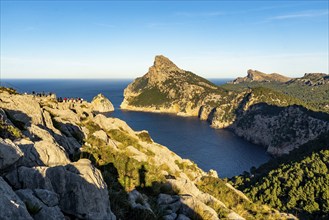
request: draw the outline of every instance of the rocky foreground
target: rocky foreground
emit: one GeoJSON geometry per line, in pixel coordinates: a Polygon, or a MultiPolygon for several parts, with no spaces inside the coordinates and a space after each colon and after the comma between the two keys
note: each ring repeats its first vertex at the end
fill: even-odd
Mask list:
{"type": "Polygon", "coordinates": [[[115,118],[110,118],[98,113],[114,110],[103,95],[98,95],[92,102],[72,103],[59,102],[51,97],[38,97],[18,94],[12,90],[1,87],[0,96],[0,219],[149,219],[174,219],[179,220],[198,219],[283,219],[295,217],[277,211],[267,206],[253,203],[242,193],[218,177],[215,171],[204,172],[193,163],[180,157],[166,148],[154,142],[146,131],[135,132],[124,122],[115,118]]]}
{"type": "MultiPolygon", "coordinates": [[[[167,58],[161,55],[155,57],[154,63],[146,74],[133,82],[124,90],[124,99],[120,108],[128,110],[173,113],[183,116],[194,116],[207,121],[215,128],[229,128],[236,134],[254,143],[265,146],[268,152],[277,156],[288,153],[299,146],[312,140],[329,130],[329,118],[328,114],[316,112],[304,101],[291,95],[283,93],[278,89],[276,90],[265,87],[261,84],[251,84],[255,83],[264,83],[276,85],[284,84],[290,87],[294,86],[295,90],[300,90],[298,82],[310,85],[326,85],[329,80],[328,75],[322,74],[308,74],[301,78],[293,79],[277,74],[267,74],[249,69],[247,77],[237,79],[232,82],[232,86],[238,86],[231,89],[216,86],[207,80],[192,73],[179,68],[167,58]]],[[[322,107],[329,103],[329,98],[320,93],[315,97],[320,97],[322,107]]],[[[303,92],[311,91],[308,86],[303,92]]],[[[302,93],[297,95],[304,97],[302,93]]],[[[323,87],[321,91],[327,89],[323,87]]]]}

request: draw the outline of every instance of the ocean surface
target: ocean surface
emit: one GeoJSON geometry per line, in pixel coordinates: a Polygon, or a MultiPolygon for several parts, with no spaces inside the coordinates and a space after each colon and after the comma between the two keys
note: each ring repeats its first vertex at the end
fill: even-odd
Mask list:
{"type": "MultiPolygon", "coordinates": [[[[179,117],[172,114],[163,114],[127,111],[120,110],[119,107],[123,99],[123,89],[133,80],[101,79],[86,80],[72,79],[73,80],[53,79],[36,80],[34,79],[1,79],[1,85],[14,88],[20,92],[52,92],[56,93],[57,97],[79,97],[89,101],[100,92],[108,97],[115,107],[115,112],[106,115],[113,117],[117,117],[125,121],[135,130],[148,130],[153,140],[167,147],[182,157],[190,159],[195,162],[198,166],[206,171],[213,169],[217,171],[220,177],[230,177],[241,174],[244,171],[249,171],[252,166],[258,166],[268,161],[270,158],[263,147],[252,144],[240,138],[227,130],[218,130],[211,128],[207,122],[201,121],[195,117],[179,117]]],[[[209,79],[214,83],[218,85],[225,83],[231,79],[209,79]]]]}

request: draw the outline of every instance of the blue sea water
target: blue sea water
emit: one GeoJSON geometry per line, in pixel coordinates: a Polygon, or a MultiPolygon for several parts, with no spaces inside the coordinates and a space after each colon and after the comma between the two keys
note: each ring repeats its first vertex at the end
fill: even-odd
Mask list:
{"type": "MultiPolygon", "coordinates": [[[[125,121],[135,130],[148,130],[153,140],[167,147],[182,157],[190,159],[196,163],[204,170],[215,169],[218,173],[220,177],[230,177],[241,174],[244,171],[249,171],[252,166],[258,166],[263,163],[267,162],[270,158],[263,147],[252,144],[238,137],[231,132],[223,129],[218,130],[211,128],[207,122],[201,121],[195,117],[181,117],[170,114],[163,114],[139,112],[127,111],[120,110],[119,107],[123,99],[123,90],[132,80],[101,79],[85,80],[74,79],[70,80],[66,79],[45,79],[41,80],[29,79],[1,79],[1,85],[14,88],[21,92],[52,92],[56,93],[57,97],[80,97],[86,100],[91,101],[98,93],[102,93],[111,100],[115,108],[113,113],[108,114],[108,116],[120,118],[125,121]]],[[[218,85],[223,84],[230,79],[211,79],[212,82],[218,85]]]]}

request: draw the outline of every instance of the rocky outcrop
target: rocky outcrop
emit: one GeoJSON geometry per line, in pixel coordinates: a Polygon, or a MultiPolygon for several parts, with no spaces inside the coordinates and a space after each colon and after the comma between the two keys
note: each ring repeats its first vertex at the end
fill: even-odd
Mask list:
{"type": "Polygon", "coordinates": [[[310,86],[316,87],[317,86],[329,85],[329,75],[324,73],[304,73],[306,74],[302,77],[293,79],[286,83],[289,85],[292,84],[296,84],[310,86]]]}
{"type": "Polygon", "coordinates": [[[23,153],[18,146],[14,144],[11,140],[7,139],[3,140],[4,139],[0,138],[0,170],[1,170],[10,166],[17,162],[24,154],[23,153]]]}
{"type": "Polygon", "coordinates": [[[89,160],[85,159],[78,160],[78,162],[72,163],[64,167],[57,167],[47,168],[46,175],[50,180],[55,191],[59,196],[59,206],[63,212],[85,219],[115,219],[115,216],[111,213],[110,204],[108,196],[107,187],[100,172],[95,168],[94,168],[89,160]]]}
{"type": "Polygon", "coordinates": [[[290,78],[276,73],[268,74],[255,70],[253,70],[249,69],[246,77],[239,77],[231,82],[229,83],[236,84],[250,82],[278,82],[282,83],[287,82],[292,79],[290,78]]]}
{"type": "Polygon", "coordinates": [[[114,111],[114,107],[112,103],[102,94],[99,94],[95,97],[94,97],[91,103],[91,108],[93,111],[100,112],[110,112],[114,111]]]}
{"type": "Polygon", "coordinates": [[[312,140],[329,131],[329,115],[322,113],[318,113],[312,112],[300,106],[279,107],[268,105],[263,103],[250,106],[247,111],[243,112],[232,125],[230,128],[238,135],[254,143],[262,145],[267,147],[267,151],[273,155],[279,156],[283,154],[287,154],[294,149],[312,140]]]}
{"type": "Polygon", "coordinates": [[[16,191],[16,193],[26,205],[30,211],[34,219],[38,219],[42,220],[46,219],[53,220],[65,220],[65,218],[63,214],[58,206],[58,200],[57,195],[45,190],[38,189],[38,191],[34,192],[30,189],[22,189],[24,190],[20,190],[16,191]],[[52,199],[51,203],[47,198],[43,197],[43,200],[37,196],[40,195],[48,195],[52,199]]]}
{"type": "MultiPolygon", "coordinates": [[[[80,126],[82,120],[90,119],[94,117],[92,104],[87,102],[77,103],[58,102],[53,97],[40,97],[29,95],[23,95],[0,89],[0,124],[1,128],[0,137],[0,180],[0,219],[65,219],[69,217],[83,219],[116,219],[111,210],[107,187],[100,172],[86,159],[82,159],[76,162],[70,162],[74,155],[78,153],[85,135],[80,126]],[[4,177],[8,184],[1,178],[4,177]]],[[[108,103],[103,96],[106,104],[100,105],[104,109],[108,103]]],[[[97,102],[103,102],[98,100],[93,106],[100,106],[97,102]]]]}
{"type": "Polygon", "coordinates": [[[8,184],[4,181],[2,177],[0,177],[0,219],[7,220],[15,219],[20,220],[33,220],[33,219],[30,215],[24,203],[15,193],[8,184]]]}

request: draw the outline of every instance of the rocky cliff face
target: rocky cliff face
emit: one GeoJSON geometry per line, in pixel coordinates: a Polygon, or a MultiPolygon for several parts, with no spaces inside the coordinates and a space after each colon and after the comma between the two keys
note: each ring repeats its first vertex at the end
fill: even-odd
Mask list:
{"type": "Polygon", "coordinates": [[[230,129],[236,134],[253,143],[265,146],[270,154],[277,156],[288,153],[303,144],[318,137],[329,130],[329,115],[325,113],[315,112],[307,109],[299,104],[299,101],[286,96],[272,90],[261,88],[256,88],[240,94],[241,97],[238,96],[226,105],[217,106],[210,115],[209,120],[212,126],[216,128],[221,128],[226,127],[230,129]]]}
{"type": "Polygon", "coordinates": [[[89,103],[58,103],[55,99],[49,98],[15,94],[1,90],[0,95],[0,136],[0,219],[65,219],[69,218],[76,219],[116,219],[110,208],[107,186],[100,172],[86,159],[80,159],[73,163],[72,158],[80,149],[84,136],[83,129],[80,125],[81,121],[93,116],[92,110],[89,103]]]}
{"type": "Polygon", "coordinates": [[[292,79],[290,78],[276,73],[268,74],[255,70],[253,70],[249,69],[246,77],[239,77],[231,82],[229,83],[236,84],[248,82],[278,82],[283,83],[288,81],[292,79]]]}
{"type": "Polygon", "coordinates": [[[179,68],[167,58],[161,55],[155,57],[154,65],[150,67],[148,72],[142,77],[138,78],[125,89],[124,94],[124,99],[121,105],[122,110],[123,109],[142,111],[161,112],[175,113],[184,116],[198,116],[200,107],[204,105],[212,105],[219,100],[221,96],[224,92],[215,85],[208,81],[188,71],[183,70],[179,68]]]}
{"type": "Polygon", "coordinates": [[[108,118],[100,114],[95,115],[90,103],[59,103],[53,99],[43,98],[26,95],[12,94],[2,91],[0,95],[1,118],[0,149],[0,219],[117,219],[136,219],[218,219],[224,217],[228,219],[239,219],[252,218],[256,215],[274,219],[283,219],[288,216],[268,207],[252,203],[248,198],[218,177],[215,171],[205,172],[200,169],[192,162],[181,158],[163,146],[153,142],[147,131],[135,132],[124,122],[115,118],[108,118]],[[222,191],[213,194],[214,186],[222,191]],[[33,103],[33,106],[25,107],[28,103],[33,103]]]}
{"type": "MultiPolygon", "coordinates": [[[[307,110],[301,106],[307,106],[304,101],[269,88],[262,88],[255,86],[251,88],[246,88],[238,90],[225,89],[214,85],[208,81],[190,72],[179,69],[176,65],[168,59],[162,56],[157,56],[153,65],[143,77],[138,78],[125,89],[124,94],[124,99],[121,108],[130,110],[160,112],[167,112],[185,116],[197,116],[202,120],[207,120],[215,128],[229,128],[238,135],[254,143],[263,145],[267,148],[268,152],[274,155],[279,155],[288,153],[293,149],[304,143],[317,137],[328,130],[328,119],[325,117],[318,118],[314,112],[307,110]],[[303,121],[298,120],[303,117],[303,121]]],[[[244,83],[264,83],[270,85],[271,82],[276,82],[275,85],[289,84],[293,83],[295,88],[298,83],[317,85],[324,85],[328,80],[327,74],[307,74],[302,78],[290,80],[290,78],[277,74],[267,74],[254,70],[248,70],[247,77],[235,79],[232,83],[242,85],[244,83]]]]}

